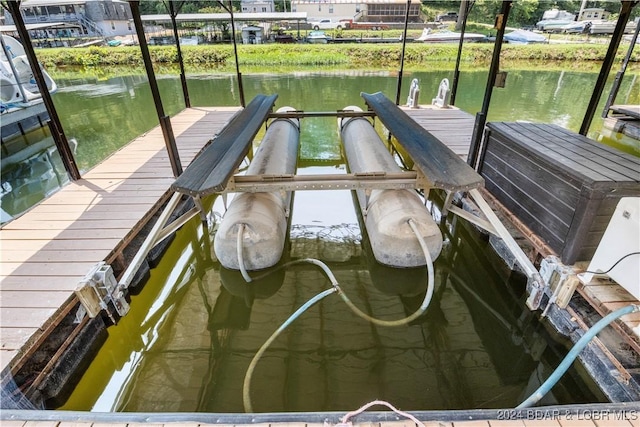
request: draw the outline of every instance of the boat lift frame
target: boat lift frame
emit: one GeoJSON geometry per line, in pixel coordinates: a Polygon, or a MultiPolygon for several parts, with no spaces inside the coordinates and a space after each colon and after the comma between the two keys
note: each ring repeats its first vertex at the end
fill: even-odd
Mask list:
{"type": "MultiPolygon", "coordinates": [[[[225,183],[222,191],[212,192],[222,196],[226,200],[227,193],[254,192],[281,192],[312,190],[349,190],[364,189],[368,199],[373,189],[413,189],[422,192],[426,199],[431,189],[441,189],[447,193],[442,211],[445,215],[449,212],[474,224],[480,228],[502,239],[528,278],[529,297],[526,303],[532,311],[539,307],[544,288],[544,284],[537,270],[486,201],[479,190],[482,185],[481,179],[470,184],[464,184],[460,191],[449,185],[431,180],[417,163],[414,170],[396,173],[380,172],[337,174],[320,174],[302,175],[292,174],[270,175],[240,175],[237,170],[225,183]],[[476,205],[483,216],[463,209],[453,204],[454,196],[465,192],[476,205]]],[[[119,285],[123,291],[128,287],[150,250],[187,222],[199,214],[203,220],[203,226],[207,226],[200,195],[193,192],[176,191],[171,198],[136,255],[120,278],[119,285]],[[185,194],[194,200],[195,206],[172,222],[167,222],[185,194]]],[[[309,112],[298,111],[286,113],[270,113],[267,118],[342,117],[380,117],[384,123],[384,118],[374,111],[360,112],[347,111],[325,112],[309,112]]],[[[438,144],[448,150],[438,139],[429,134],[431,143],[438,144]]],[[[405,141],[398,139],[398,143],[406,148],[405,141]]],[[[464,162],[452,153],[453,157],[466,166],[464,162]]],[[[184,174],[189,173],[188,167],[184,174]]]]}

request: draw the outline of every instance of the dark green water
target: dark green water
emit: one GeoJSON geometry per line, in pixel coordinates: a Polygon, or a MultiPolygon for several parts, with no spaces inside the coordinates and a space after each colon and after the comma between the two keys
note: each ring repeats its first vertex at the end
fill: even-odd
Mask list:
{"type": "MultiPolygon", "coordinates": [[[[301,315],[272,345],[259,362],[251,381],[251,398],[255,412],[304,411],[347,411],[378,398],[408,410],[514,407],[546,378],[568,350],[524,306],[524,278],[509,272],[488,246],[487,240],[462,221],[442,222],[446,247],[436,263],[436,291],[426,314],[407,326],[391,328],[375,326],[355,316],[334,294],[301,315]]],[[[248,285],[238,273],[221,268],[211,250],[215,232],[212,226],[205,231],[197,219],[178,232],[177,236],[142,292],[132,298],[132,312],[109,330],[109,338],[63,409],[106,411],[169,411],[244,412],[242,397],[246,370],[255,353],[282,322],[313,296],[330,286],[326,276],[314,266],[300,265],[281,270],[266,280],[248,285]]],[[[348,191],[296,193],[292,219],[291,242],[284,254],[287,259],[313,257],[330,266],[341,286],[358,307],[373,316],[389,320],[402,318],[418,309],[426,288],[426,269],[401,270],[384,267],[372,260],[348,191]]],[[[545,399],[544,403],[597,402],[603,399],[594,384],[580,370],[572,369],[545,399]]],[[[304,168],[301,173],[336,173],[336,166],[304,168]]],[[[224,212],[220,202],[216,201],[212,212],[224,212]]]]}
{"type": "MultiPolygon", "coordinates": [[[[487,239],[469,228],[463,221],[441,221],[446,246],[436,265],[436,292],[427,313],[407,327],[389,328],[377,327],[356,317],[334,294],[309,310],[278,338],[258,364],[251,383],[252,407],[258,412],[352,410],[373,399],[384,399],[405,410],[513,407],[530,394],[552,371],[567,351],[563,341],[551,335],[524,306],[524,279],[509,271],[488,246],[487,239]]],[[[253,356],[270,335],[296,309],[330,285],[324,274],[313,266],[295,266],[274,274],[268,282],[248,285],[240,280],[239,274],[221,269],[211,251],[215,220],[224,210],[215,200],[208,231],[196,220],[183,227],[140,294],[132,298],[132,312],[109,330],[109,340],[88,369],[64,409],[104,411],[182,411],[243,412],[242,395],[244,375],[253,356]]],[[[314,257],[328,263],[345,291],[361,309],[386,320],[404,317],[420,306],[426,284],[425,270],[400,271],[384,268],[372,261],[348,191],[297,192],[293,209],[291,241],[284,258],[314,257]]],[[[148,87],[142,78],[130,76],[102,81],[93,79],[57,81],[62,89],[54,96],[68,134],[78,141],[77,156],[83,170],[157,123],[148,87]]],[[[595,73],[510,71],[507,89],[495,89],[489,120],[526,120],[556,123],[574,130],[579,128],[595,77],[595,73]]],[[[381,91],[394,99],[397,80],[387,73],[310,73],[295,75],[246,75],[244,81],[247,100],[257,93],[279,93],[278,106],[288,105],[308,111],[338,110],[348,105],[363,105],[359,93],[381,91]]],[[[301,140],[302,173],[334,173],[342,171],[335,119],[304,119],[301,140]]],[[[239,98],[234,76],[189,76],[192,105],[238,105],[239,98]]],[[[542,403],[601,402],[602,395],[579,367],[572,369],[542,403]]],[[[457,105],[474,114],[480,107],[486,80],[485,72],[463,73],[457,105]]],[[[168,115],[183,108],[179,82],[174,76],[158,80],[168,115]]],[[[420,79],[423,104],[432,97],[446,72],[417,72],[406,76],[405,93],[412,78],[420,79]]],[[[639,103],[638,85],[630,75],[617,98],[620,103],[639,103]]]]}

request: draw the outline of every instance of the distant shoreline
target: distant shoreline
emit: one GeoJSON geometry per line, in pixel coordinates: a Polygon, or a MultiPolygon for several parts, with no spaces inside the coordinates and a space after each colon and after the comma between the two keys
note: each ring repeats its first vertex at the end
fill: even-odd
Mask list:
{"type": "MultiPolygon", "coordinates": [[[[360,67],[373,68],[396,67],[400,60],[401,43],[368,44],[362,43],[346,43],[317,45],[301,43],[287,44],[272,43],[260,45],[238,45],[239,62],[243,66],[272,67],[318,66],[329,67],[356,68],[360,67]]],[[[36,50],[39,61],[47,67],[66,67],[70,66],[93,67],[116,66],[142,66],[142,57],[138,46],[114,47],[93,47],[80,48],[49,48],[36,50]]],[[[554,44],[503,45],[501,61],[544,61],[568,63],[600,62],[604,59],[608,46],[604,44],[554,44]]],[[[204,67],[227,67],[235,65],[232,45],[212,45],[182,46],[184,62],[187,66],[204,67]]],[[[406,44],[405,65],[411,67],[430,62],[454,62],[457,54],[457,43],[435,43],[431,44],[412,42],[406,44]]],[[[493,50],[493,43],[466,43],[461,58],[463,65],[490,62],[493,50]]],[[[150,55],[154,63],[170,66],[177,63],[177,49],[173,46],[150,46],[150,55]]],[[[616,56],[622,60],[630,44],[622,42],[616,56]]],[[[636,49],[631,58],[632,63],[640,63],[640,52],[636,49]]]]}

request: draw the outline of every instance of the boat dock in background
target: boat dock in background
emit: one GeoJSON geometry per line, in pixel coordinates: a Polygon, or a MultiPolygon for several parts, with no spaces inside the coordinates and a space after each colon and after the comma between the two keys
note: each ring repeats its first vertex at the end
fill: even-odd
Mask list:
{"type": "Polygon", "coordinates": [[[604,126],[615,133],[621,133],[640,142],[640,105],[612,105],[609,109],[609,114],[604,120],[604,126]]]}

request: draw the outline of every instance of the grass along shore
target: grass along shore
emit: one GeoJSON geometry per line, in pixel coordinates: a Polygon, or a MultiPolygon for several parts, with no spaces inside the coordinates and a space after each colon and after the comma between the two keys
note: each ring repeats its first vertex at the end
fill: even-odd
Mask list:
{"type": "MultiPolygon", "coordinates": [[[[238,55],[241,66],[275,67],[318,66],[349,68],[376,68],[397,67],[401,53],[401,43],[377,44],[284,44],[238,45],[238,55]]],[[[142,66],[141,54],[138,46],[121,47],[51,48],[37,50],[38,60],[48,67],[80,66],[84,67],[121,66],[142,66]]],[[[561,44],[503,45],[501,59],[507,61],[561,61],[566,67],[570,63],[590,61],[595,62],[604,60],[607,49],[607,44],[561,44]]],[[[184,64],[197,67],[208,66],[223,68],[235,65],[232,45],[212,45],[182,46],[184,64]]],[[[406,45],[405,62],[406,67],[414,67],[427,62],[454,62],[457,54],[457,43],[431,44],[413,42],[406,45]]],[[[463,64],[485,63],[491,60],[493,48],[491,43],[465,44],[462,54],[463,64]]],[[[150,53],[153,63],[168,65],[177,63],[177,50],[175,46],[149,46],[150,53]]],[[[628,43],[622,43],[617,56],[623,58],[628,48],[628,43]]],[[[640,53],[636,50],[631,58],[631,62],[640,62],[640,53]]]]}

